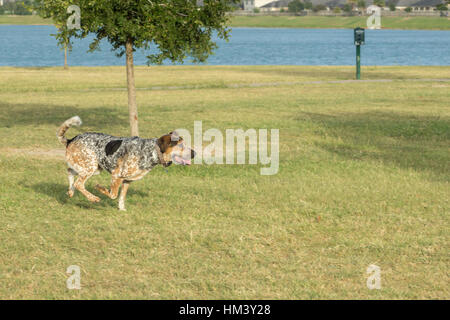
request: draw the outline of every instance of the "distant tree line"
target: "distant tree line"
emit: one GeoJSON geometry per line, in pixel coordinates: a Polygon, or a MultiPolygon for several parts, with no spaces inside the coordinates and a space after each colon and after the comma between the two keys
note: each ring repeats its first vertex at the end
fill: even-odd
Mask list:
{"type": "Polygon", "coordinates": [[[31,0],[21,0],[23,1],[18,1],[14,2],[10,1],[9,2],[5,2],[3,6],[0,6],[0,13],[1,15],[5,14],[16,15],[31,15],[33,11],[31,7],[33,1],[31,0]]]}
{"type": "Polygon", "coordinates": [[[447,11],[448,9],[447,5],[450,4],[450,0],[446,0],[445,2],[437,5],[436,8],[437,10],[442,11],[447,11]]]}

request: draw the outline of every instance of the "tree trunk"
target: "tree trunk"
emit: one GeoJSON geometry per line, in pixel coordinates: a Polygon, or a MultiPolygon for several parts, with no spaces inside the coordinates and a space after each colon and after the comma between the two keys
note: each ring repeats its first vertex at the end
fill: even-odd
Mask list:
{"type": "Polygon", "coordinates": [[[64,47],[64,69],[66,70],[68,69],[67,56],[67,43],[64,47]]]}
{"type": "Polygon", "coordinates": [[[128,98],[129,118],[131,130],[131,136],[139,136],[138,129],[138,117],[136,99],[136,93],[134,75],[133,50],[133,41],[129,38],[126,43],[126,66],[127,76],[128,98]]]}

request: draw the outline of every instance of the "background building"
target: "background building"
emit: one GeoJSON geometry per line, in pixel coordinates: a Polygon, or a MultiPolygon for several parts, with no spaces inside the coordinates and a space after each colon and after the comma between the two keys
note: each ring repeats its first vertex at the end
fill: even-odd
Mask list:
{"type": "Polygon", "coordinates": [[[256,8],[258,8],[258,9],[267,4],[271,2],[273,2],[273,0],[242,0],[243,4],[243,9],[247,11],[251,11],[256,8]]]}

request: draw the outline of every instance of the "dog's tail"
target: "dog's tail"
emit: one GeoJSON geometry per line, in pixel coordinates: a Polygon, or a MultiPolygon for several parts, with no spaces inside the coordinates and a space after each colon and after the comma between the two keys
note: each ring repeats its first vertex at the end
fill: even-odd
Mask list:
{"type": "Polygon", "coordinates": [[[67,139],[65,136],[66,131],[71,127],[74,126],[79,126],[83,123],[82,122],[79,116],[75,116],[67,120],[61,125],[57,131],[57,137],[58,139],[62,144],[67,145],[68,140],[67,139]]]}

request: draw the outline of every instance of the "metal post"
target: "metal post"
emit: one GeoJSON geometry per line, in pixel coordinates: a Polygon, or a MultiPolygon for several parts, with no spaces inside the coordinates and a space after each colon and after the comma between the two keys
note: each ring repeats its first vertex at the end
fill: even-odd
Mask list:
{"type": "Polygon", "coordinates": [[[361,61],[360,54],[360,45],[356,45],[356,79],[359,80],[360,78],[360,59],[361,61]]]}

